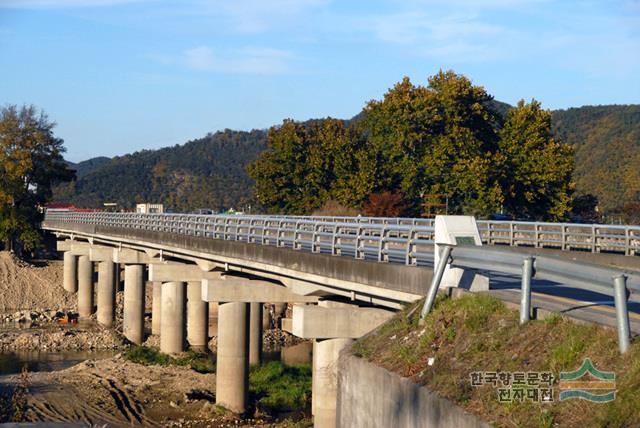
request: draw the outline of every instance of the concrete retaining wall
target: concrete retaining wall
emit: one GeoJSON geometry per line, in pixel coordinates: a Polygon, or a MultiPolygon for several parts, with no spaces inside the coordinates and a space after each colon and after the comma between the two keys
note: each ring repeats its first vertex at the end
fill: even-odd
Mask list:
{"type": "Polygon", "coordinates": [[[403,427],[474,428],[487,428],[491,426],[475,416],[468,413],[450,401],[398,375],[351,354],[351,346],[341,352],[338,364],[338,385],[337,426],[346,428],[355,427],[390,427],[399,428],[403,427]]]}

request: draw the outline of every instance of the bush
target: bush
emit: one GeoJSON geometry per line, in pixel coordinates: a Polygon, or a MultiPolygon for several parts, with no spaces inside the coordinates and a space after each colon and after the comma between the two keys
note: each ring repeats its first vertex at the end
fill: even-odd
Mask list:
{"type": "Polygon", "coordinates": [[[146,365],[160,365],[165,366],[170,365],[187,366],[200,373],[215,373],[215,364],[210,356],[204,353],[199,353],[191,351],[182,356],[175,358],[166,354],[161,353],[158,349],[144,346],[132,346],[124,352],[124,358],[135,363],[146,365]]]}
{"type": "Polygon", "coordinates": [[[257,410],[270,414],[307,410],[310,404],[311,394],[311,369],[310,365],[287,366],[275,361],[253,367],[250,372],[249,391],[257,410]]]}

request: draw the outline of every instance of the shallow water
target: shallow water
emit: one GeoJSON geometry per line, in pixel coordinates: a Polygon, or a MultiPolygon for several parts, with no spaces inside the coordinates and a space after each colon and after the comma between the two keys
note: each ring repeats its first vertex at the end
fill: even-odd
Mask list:
{"type": "Polygon", "coordinates": [[[30,372],[53,371],[67,368],[89,359],[99,359],[108,358],[116,354],[118,351],[108,350],[106,351],[61,351],[57,352],[35,351],[26,351],[4,352],[0,353],[0,375],[15,374],[21,372],[24,366],[30,372]]]}

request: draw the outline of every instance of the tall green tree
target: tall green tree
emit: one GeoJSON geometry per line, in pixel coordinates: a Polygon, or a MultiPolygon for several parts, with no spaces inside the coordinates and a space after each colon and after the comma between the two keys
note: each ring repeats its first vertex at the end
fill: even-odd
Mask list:
{"type": "Polygon", "coordinates": [[[5,107],[0,110],[0,238],[8,249],[33,249],[41,239],[36,224],[41,219],[39,209],[50,198],[52,185],[58,182],[70,180],[75,173],[68,169],[62,155],[64,151],[63,140],[54,136],[53,131],[55,124],[49,120],[46,114],[32,106],[24,106],[20,109],[15,105],[5,107]]]}
{"type": "Polygon", "coordinates": [[[358,133],[353,127],[346,126],[342,120],[329,118],[305,123],[285,120],[281,126],[270,128],[268,136],[268,148],[259,159],[248,167],[249,175],[256,181],[256,198],[269,212],[276,213],[303,214],[310,212],[332,199],[349,206],[354,203],[354,195],[351,188],[352,176],[357,171],[358,133]]]}
{"type": "Polygon", "coordinates": [[[573,150],[571,146],[557,142],[551,135],[551,112],[543,109],[536,99],[526,104],[522,99],[518,105],[507,113],[506,123],[500,132],[500,168],[502,172],[502,187],[505,195],[504,207],[507,212],[519,218],[543,220],[562,220],[571,212],[571,196],[574,186],[572,179],[573,169],[573,150]]]}
{"type": "Polygon", "coordinates": [[[491,212],[501,205],[502,195],[492,165],[493,156],[497,150],[499,117],[492,109],[492,98],[482,87],[474,85],[465,77],[450,71],[441,71],[430,78],[428,87],[412,84],[409,78],[405,78],[384,95],[381,101],[372,101],[366,106],[363,124],[368,139],[367,144],[368,170],[362,170],[361,174],[367,173],[369,182],[376,183],[372,191],[388,191],[401,194],[404,200],[414,207],[413,214],[419,214],[419,206],[423,194],[448,194],[451,212],[482,214],[491,212]]]}

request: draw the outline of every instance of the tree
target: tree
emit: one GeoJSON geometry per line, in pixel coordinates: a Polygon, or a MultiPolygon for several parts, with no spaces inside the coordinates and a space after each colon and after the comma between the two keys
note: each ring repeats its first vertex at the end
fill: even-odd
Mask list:
{"type": "Polygon", "coordinates": [[[573,147],[557,142],[551,135],[551,112],[542,109],[540,103],[534,100],[530,104],[521,100],[516,107],[508,112],[505,125],[500,132],[500,156],[498,161],[502,172],[502,188],[505,196],[504,209],[514,217],[539,220],[558,220],[566,218],[571,209],[571,196],[574,186],[572,179],[573,167],[573,147]]]}
{"type": "Polygon", "coordinates": [[[389,192],[382,192],[384,193],[371,194],[368,202],[363,208],[364,213],[366,216],[377,217],[400,217],[404,215],[406,208],[400,196],[389,192]]]}
{"type": "Polygon", "coordinates": [[[367,137],[367,169],[361,171],[367,178],[359,177],[361,182],[367,181],[375,183],[370,193],[387,191],[400,194],[405,202],[413,207],[412,214],[420,214],[420,194],[448,194],[452,213],[488,214],[501,205],[502,197],[493,165],[498,139],[499,117],[492,107],[492,98],[482,87],[473,85],[467,78],[450,71],[441,71],[430,78],[428,87],[413,85],[407,76],[385,94],[382,101],[372,101],[365,107],[363,124],[367,137]]]}
{"type": "Polygon", "coordinates": [[[33,249],[41,239],[36,224],[42,219],[38,210],[51,196],[51,188],[55,183],[72,179],[74,172],[68,169],[62,155],[64,151],[63,140],[54,136],[53,131],[56,123],[50,122],[46,114],[32,106],[24,106],[20,109],[13,105],[0,109],[0,236],[9,250],[33,249]]]}
{"type": "Polygon", "coordinates": [[[256,182],[256,194],[258,201],[271,213],[305,214],[317,209],[329,200],[333,199],[346,206],[354,206],[358,198],[354,193],[352,187],[352,177],[357,171],[357,154],[360,150],[357,130],[351,126],[346,126],[342,120],[327,118],[327,119],[301,123],[286,119],[281,126],[270,128],[268,135],[267,149],[258,160],[247,167],[249,174],[256,182]]]}
{"type": "Polygon", "coordinates": [[[602,220],[602,216],[599,210],[599,202],[597,197],[590,194],[580,195],[573,198],[572,203],[572,209],[573,221],[578,221],[588,223],[598,223],[602,220]]]}

